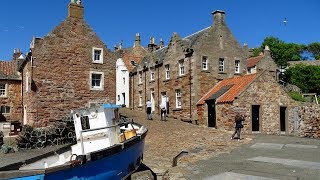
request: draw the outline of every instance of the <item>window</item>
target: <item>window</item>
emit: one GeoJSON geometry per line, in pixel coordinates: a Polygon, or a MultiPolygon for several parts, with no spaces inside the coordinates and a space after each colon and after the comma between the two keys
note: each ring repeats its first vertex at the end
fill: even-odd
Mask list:
{"type": "Polygon", "coordinates": [[[235,60],[235,73],[240,73],[240,60],[235,60]]]}
{"type": "Polygon", "coordinates": [[[82,130],[85,130],[90,129],[89,118],[88,116],[82,116],[81,118],[80,116],[82,130]]]}
{"type": "Polygon", "coordinates": [[[166,66],[165,64],[166,77],[165,75],[166,79],[170,79],[170,66],[168,63],[166,66]]]}
{"type": "Polygon", "coordinates": [[[123,77],[123,83],[125,86],[125,77],[123,77]]]}
{"type": "Polygon", "coordinates": [[[150,81],[154,81],[155,77],[154,78],[155,75],[154,68],[150,68],[150,81]]]}
{"type": "Polygon", "coordinates": [[[182,90],[178,89],[176,91],[176,108],[181,108],[181,103],[182,105],[181,100],[181,91],[182,90]]]}
{"type": "Polygon", "coordinates": [[[92,51],[92,62],[94,63],[98,63],[102,64],[103,62],[103,49],[101,48],[96,48],[94,47],[92,51]]]}
{"type": "Polygon", "coordinates": [[[185,74],[185,70],[184,67],[185,69],[184,64],[184,60],[182,59],[183,60],[179,60],[179,75],[181,76],[185,74]]]}
{"type": "Polygon", "coordinates": [[[139,106],[142,106],[142,91],[139,91],[139,106]]]}
{"type": "Polygon", "coordinates": [[[138,83],[141,84],[142,84],[142,71],[139,72],[139,76],[138,83]]]}
{"type": "Polygon", "coordinates": [[[202,59],[202,69],[204,70],[208,70],[208,57],[207,56],[203,56],[202,59]]]}
{"type": "Polygon", "coordinates": [[[116,96],[118,97],[118,101],[120,101],[120,95],[116,96]]]}
{"type": "Polygon", "coordinates": [[[5,84],[0,84],[0,97],[6,97],[7,95],[7,91],[6,88],[7,90],[7,85],[5,84]]]}
{"type": "Polygon", "coordinates": [[[91,72],[90,75],[90,79],[91,83],[90,88],[92,90],[102,90],[104,89],[103,84],[104,86],[103,76],[104,78],[104,73],[102,72],[91,72]]]}
{"type": "Polygon", "coordinates": [[[225,59],[221,58],[219,60],[219,72],[224,72],[224,60],[225,59]]]}
{"type": "Polygon", "coordinates": [[[4,114],[9,114],[10,112],[10,106],[1,106],[1,113],[4,114]]]}

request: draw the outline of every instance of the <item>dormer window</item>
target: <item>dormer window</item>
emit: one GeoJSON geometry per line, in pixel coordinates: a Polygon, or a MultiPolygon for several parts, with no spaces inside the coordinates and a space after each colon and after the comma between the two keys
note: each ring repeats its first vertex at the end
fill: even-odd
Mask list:
{"type": "Polygon", "coordinates": [[[94,63],[98,63],[102,64],[103,62],[103,49],[101,48],[97,48],[93,47],[92,52],[92,62],[94,63]]]}

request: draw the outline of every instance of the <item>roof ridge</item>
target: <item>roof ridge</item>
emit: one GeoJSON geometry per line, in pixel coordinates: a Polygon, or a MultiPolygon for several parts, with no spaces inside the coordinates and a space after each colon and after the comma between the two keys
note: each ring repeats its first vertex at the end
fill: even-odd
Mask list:
{"type": "Polygon", "coordinates": [[[194,33],[187,36],[181,39],[186,39],[201,32],[210,28],[212,26],[209,26],[205,28],[194,33]]]}

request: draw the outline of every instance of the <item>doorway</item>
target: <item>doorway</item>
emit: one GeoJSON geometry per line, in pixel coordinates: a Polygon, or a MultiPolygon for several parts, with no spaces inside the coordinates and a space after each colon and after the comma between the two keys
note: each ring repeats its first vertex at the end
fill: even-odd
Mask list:
{"type": "Polygon", "coordinates": [[[284,132],[285,130],[286,132],[286,107],[280,107],[280,131],[284,132]]]}
{"type": "Polygon", "coordinates": [[[167,110],[166,114],[169,114],[169,98],[166,94],[166,92],[161,92],[161,104],[163,101],[166,105],[166,110],[167,110]]]}
{"type": "Polygon", "coordinates": [[[126,100],[125,93],[122,93],[123,101],[124,106],[126,104],[126,100]]]}
{"type": "Polygon", "coordinates": [[[259,126],[260,126],[259,117],[260,105],[252,105],[252,131],[254,132],[258,132],[260,131],[259,126]]]}
{"type": "Polygon", "coordinates": [[[212,101],[207,101],[208,111],[208,127],[216,127],[216,111],[215,104],[215,100],[210,100],[212,101]]]}
{"type": "Polygon", "coordinates": [[[152,105],[151,108],[152,113],[154,110],[155,112],[155,107],[154,94],[154,89],[152,88],[150,89],[151,95],[150,100],[152,105]]]}

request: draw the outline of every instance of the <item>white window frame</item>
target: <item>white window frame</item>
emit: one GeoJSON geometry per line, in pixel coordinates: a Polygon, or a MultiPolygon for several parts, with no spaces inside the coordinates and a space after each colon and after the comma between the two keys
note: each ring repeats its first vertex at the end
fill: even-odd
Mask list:
{"type": "Polygon", "coordinates": [[[208,57],[207,56],[203,56],[202,59],[202,70],[208,70],[208,57]]]}
{"type": "Polygon", "coordinates": [[[92,63],[104,64],[103,63],[103,56],[104,52],[103,54],[103,48],[101,48],[93,47],[92,50],[92,63]],[[100,51],[99,59],[96,59],[95,51],[100,51]]]}
{"type": "Polygon", "coordinates": [[[1,109],[0,110],[2,114],[6,115],[10,114],[11,111],[11,107],[9,106],[4,105],[0,107],[1,109]],[[8,107],[9,111],[9,112],[6,111],[8,107]]]}
{"type": "Polygon", "coordinates": [[[0,98],[6,98],[7,96],[8,84],[6,83],[0,83],[0,98]]]}
{"type": "Polygon", "coordinates": [[[219,69],[219,72],[224,72],[224,58],[219,58],[219,67],[218,65],[219,69]]]}
{"type": "Polygon", "coordinates": [[[150,81],[154,81],[155,79],[155,69],[154,68],[150,68],[150,81]]]}
{"type": "Polygon", "coordinates": [[[166,76],[166,80],[170,79],[170,65],[168,64],[166,65],[165,66],[166,74],[165,78],[166,76]]]}
{"type": "Polygon", "coordinates": [[[181,94],[181,90],[180,89],[176,89],[175,91],[176,95],[176,108],[181,108],[182,102],[181,94]]]}
{"type": "Polygon", "coordinates": [[[139,106],[142,106],[142,91],[139,91],[139,106]]]}
{"type": "Polygon", "coordinates": [[[240,60],[235,60],[235,73],[240,73],[240,60]]]}
{"type": "Polygon", "coordinates": [[[179,76],[181,76],[185,75],[185,68],[184,63],[184,59],[180,59],[182,60],[179,60],[179,76]]]}
{"type": "Polygon", "coordinates": [[[90,80],[89,82],[90,90],[104,90],[104,72],[92,71],[90,71],[90,78],[89,76],[90,80]],[[93,82],[92,75],[95,74],[101,75],[100,84],[100,86],[92,86],[92,80],[93,82]]]}
{"type": "Polygon", "coordinates": [[[142,73],[143,75],[142,71],[139,71],[138,74],[138,84],[142,84],[142,73]]]}

